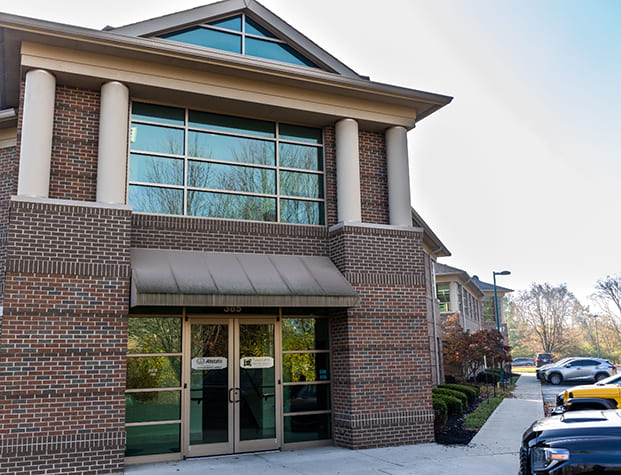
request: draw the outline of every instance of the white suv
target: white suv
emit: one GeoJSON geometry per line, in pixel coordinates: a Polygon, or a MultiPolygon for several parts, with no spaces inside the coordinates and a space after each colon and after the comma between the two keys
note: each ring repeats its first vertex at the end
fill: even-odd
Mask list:
{"type": "Polygon", "coordinates": [[[585,380],[597,382],[616,373],[616,366],[606,360],[597,358],[576,358],[561,365],[549,367],[544,374],[544,379],[552,384],[557,385],[568,380],[585,380]]]}

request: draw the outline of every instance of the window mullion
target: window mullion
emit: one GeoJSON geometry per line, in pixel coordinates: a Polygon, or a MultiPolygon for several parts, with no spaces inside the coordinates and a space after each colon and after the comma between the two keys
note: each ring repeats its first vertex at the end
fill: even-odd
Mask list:
{"type": "Polygon", "coordinates": [[[241,21],[241,33],[242,41],[241,50],[241,54],[244,55],[246,54],[246,34],[245,30],[246,22],[246,14],[242,12],[241,21]]]}
{"type": "Polygon", "coordinates": [[[189,120],[189,109],[185,108],[184,140],[184,179],[183,188],[184,186],[183,195],[183,215],[186,216],[188,215],[187,205],[188,197],[188,178],[189,162],[188,158],[189,152],[189,142],[188,138],[189,134],[188,128],[189,120]]]}

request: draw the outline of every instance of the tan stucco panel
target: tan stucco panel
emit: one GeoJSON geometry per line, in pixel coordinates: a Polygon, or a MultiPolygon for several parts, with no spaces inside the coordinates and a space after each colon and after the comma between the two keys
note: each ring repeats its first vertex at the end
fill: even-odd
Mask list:
{"type": "Polygon", "coordinates": [[[5,129],[0,129],[0,149],[12,147],[16,146],[17,140],[17,127],[5,129]]]}
{"type": "MultiPolygon", "coordinates": [[[[101,83],[112,80],[123,82],[136,94],[151,87],[168,91],[165,95],[174,100],[173,90],[180,95],[191,94],[229,100],[262,107],[269,106],[283,110],[288,110],[326,116],[326,124],[340,118],[349,118],[385,126],[400,125],[409,129],[414,126],[416,112],[413,108],[388,103],[380,97],[370,101],[367,92],[361,91],[359,97],[350,97],[356,89],[349,89],[346,96],[343,90],[327,93],[328,85],[315,82],[311,84],[293,80],[284,76],[258,79],[257,72],[235,72],[240,76],[211,71],[208,65],[194,70],[174,65],[165,65],[111,56],[24,42],[22,46],[22,64],[24,68],[42,68],[54,73],[62,80],[85,78],[101,83]]],[[[219,69],[214,65],[212,70],[219,69]]]]}

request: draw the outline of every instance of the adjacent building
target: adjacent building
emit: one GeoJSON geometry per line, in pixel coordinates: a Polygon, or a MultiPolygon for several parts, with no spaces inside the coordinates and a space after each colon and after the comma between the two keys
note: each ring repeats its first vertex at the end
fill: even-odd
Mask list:
{"type": "Polygon", "coordinates": [[[416,123],[450,102],[450,97],[371,81],[343,64],[254,0],[228,0],[118,28],[100,31],[0,13],[0,286],[3,309],[0,330],[0,473],[109,473],[122,471],[124,463],[334,444],[352,449],[433,441],[431,387],[438,378],[438,362],[432,376],[430,343],[438,344],[437,317],[433,312],[432,261],[448,252],[420,220],[413,219],[410,201],[407,139],[416,123]]]}
{"type": "Polygon", "coordinates": [[[483,328],[488,328],[497,329],[498,326],[506,340],[508,337],[508,332],[504,309],[504,299],[507,294],[513,292],[513,290],[502,286],[496,285],[496,296],[494,290],[494,285],[480,280],[475,274],[472,278],[484,295],[482,302],[483,312],[483,328]],[[496,316],[496,297],[498,304],[498,319],[496,316]]]}
{"type": "Polygon", "coordinates": [[[416,210],[412,209],[412,215],[413,225],[423,229],[423,245],[425,264],[426,298],[429,333],[429,343],[431,355],[431,364],[432,382],[434,386],[440,384],[444,383],[444,370],[442,346],[442,315],[440,311],[440,302],[437,297],[436,282],[436,267],[438,266],[437,259],[443,257],[448,257],[452,254],[427,224],[416,210]]]}
{"type": "Polygon", "coordinates": [[[481,281],[476,275],[470,276],[466,271],[441,263],[436,263],[435,269],[436,283],[436,295],[439,302],[441,315],[458,314],[460,324],[464,330],[472,332],[484,328],[497,329],[498,325],[501,333],[507,338],[507,326],[505,321],[503,300],[506,295],[514,290],[496,285],[496,293],[498,301],[498,321],[496,317],[494,285],[481,281]]]}
{"type": "Polygon", "coordinates": [[[484,294],[470,275],[465,271],[445,264],[437,263],[435,268],[436,276],[436,294],[440,304],[440,309],[441,315],[458,314],[460,324],[465,331],[475,332],[483,327],[483,311],[482,302],[484,294]]]}

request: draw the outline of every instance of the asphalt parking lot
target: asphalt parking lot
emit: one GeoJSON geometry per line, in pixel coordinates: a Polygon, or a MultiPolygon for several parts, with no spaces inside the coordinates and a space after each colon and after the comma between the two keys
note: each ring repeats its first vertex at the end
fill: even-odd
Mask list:
{"type": "Polygon", "coordinates": [[[574,386],[581,384],[590,384],[588,383],[574,382],[572,383],[554,385],[547,383],[541,384],[542,398],[545,406],[551,405],[552,407],[556,405],[556,397],[558,393],[563,392],[567,389],[574,386]]]}

